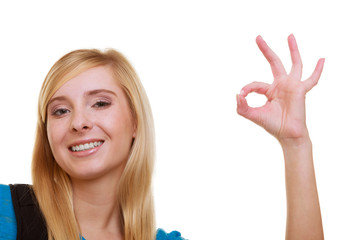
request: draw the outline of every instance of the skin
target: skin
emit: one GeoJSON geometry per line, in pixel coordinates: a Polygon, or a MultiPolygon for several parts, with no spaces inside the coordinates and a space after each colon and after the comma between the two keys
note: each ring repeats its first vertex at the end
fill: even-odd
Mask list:
{"type": "Polygon", "coordinates": [[[131,112],[123,90],[113,78],[109,68],[103,66],[87,70],[64,84],[53,96],[48,107],[48,116],[47,129],[49,142],[56,161],[62,169],[68,173],[71,179],[73,190],[74,211],[80,227],[81,233],[87,240],[98,239],[123,239],[120,230],[120,218],[116,198],[117,186],[126,162],[133,139],[137,133],[134,125],[131,112]],[[94,141],[104,141],[100,147],[82,152],[73,152],[68,148],[82,142],[94,141]]]}
{"type": "Polygon", "coordinates": [[[270,64],[274,78],[273,84],[269,84],[260,82],[254,82],[245,86],[237,96],[237,110],[238,114],[248,119],[261,126],[278,140],[282,148],[284,154],[287,203],[287,214],[286,239],[290,240],[301,239],[324,239],[320,208],[316,184],[315,173],[313,164],[312,145],[306,124],[305,111],[305,95],[309,91],[318,83],[323,67],[325,59],[320,59],[317,64],[315,69],[311,76],[302,82],[302,62],[296,41],[293,35],[289,35],[288,41],[292,62],[291,72],[287,74],[280,60],[277,56],[268,46],[261,36],[257,37],[256,42],[260,50],[270,64]],[[256,108],[249,107],[245,98],[250,92],[255,92],[266,96],[268,100],[264,106],[256,108]]]}

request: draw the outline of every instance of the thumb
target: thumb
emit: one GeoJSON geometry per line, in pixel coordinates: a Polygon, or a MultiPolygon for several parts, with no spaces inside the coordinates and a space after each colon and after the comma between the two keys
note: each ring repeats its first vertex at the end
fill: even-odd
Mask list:
{"type": "Polygon", "coordinates": [[[237,99],[237,113],[242,116],[252,121],[257,124],[259,124],[261,121],[261,113],[259,109],[260,108],[255,108],[249,107],[245,97],[240,94],[238,94],[236,95],[237,99]]]}

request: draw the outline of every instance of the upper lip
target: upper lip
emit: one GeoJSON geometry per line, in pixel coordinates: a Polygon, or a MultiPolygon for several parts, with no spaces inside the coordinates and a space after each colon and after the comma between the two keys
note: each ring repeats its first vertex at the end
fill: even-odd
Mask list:
{"type": "Polygon", "coordinates": [[[69,147],[70,148],[74,146],[77,146],[82,144],[94,142],[98,142],[99,141],[104,142],[104,140],[102,139],[98,139],[92,138],[94,139],[86,139],[77,141],[70,144],[69,147]]]}

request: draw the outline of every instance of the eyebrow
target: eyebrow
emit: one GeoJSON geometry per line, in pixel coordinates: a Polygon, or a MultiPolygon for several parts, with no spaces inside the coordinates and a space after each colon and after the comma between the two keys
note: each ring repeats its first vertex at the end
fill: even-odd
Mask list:
{"type": "MultiPolygon", "coordinates": [[[[115,96],[117,96],[116,93],[110,90],[106,89],[96,89],[94,90],[88,91],[84,93],[84,96],[91,96],[96,95],[100,93],[104,93],[103,92],[111,94],[115,96]]],[[[67,100],[67,97],[63,96],[59,96],[54,98],[53,98],[49,101],[48,105],[50,105],[52,102],[57,101],[62,101],[67,100]]]]}
{"type": "Polygon", "coordinates": [[[90,96],[98,94],[103,92],[112,94],[112,95],[116,96],[115,92],[112,91],[107,89],[95,89],[97,90],[92,90],[87,92],[86,91],[84,95],[86,95],[90,96]]]}

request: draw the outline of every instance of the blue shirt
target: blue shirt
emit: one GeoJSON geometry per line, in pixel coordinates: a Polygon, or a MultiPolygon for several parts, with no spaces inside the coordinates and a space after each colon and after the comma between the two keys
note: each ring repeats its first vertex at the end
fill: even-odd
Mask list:
{"type": "MultiPolygon", "coordinates": [[[[0,184],[0,240],[16,240],[17,232],[17,225],[16,218],[12,202],[11,194],[9,186],[0,184]]],[[[158,229],[156,235],[156,240],[184,240],[179,232],[175,231],[170,233],[166,233],[163,229],[158,229]]],[[[86,240],[83,236],[80,240],[86,240]]]]}

